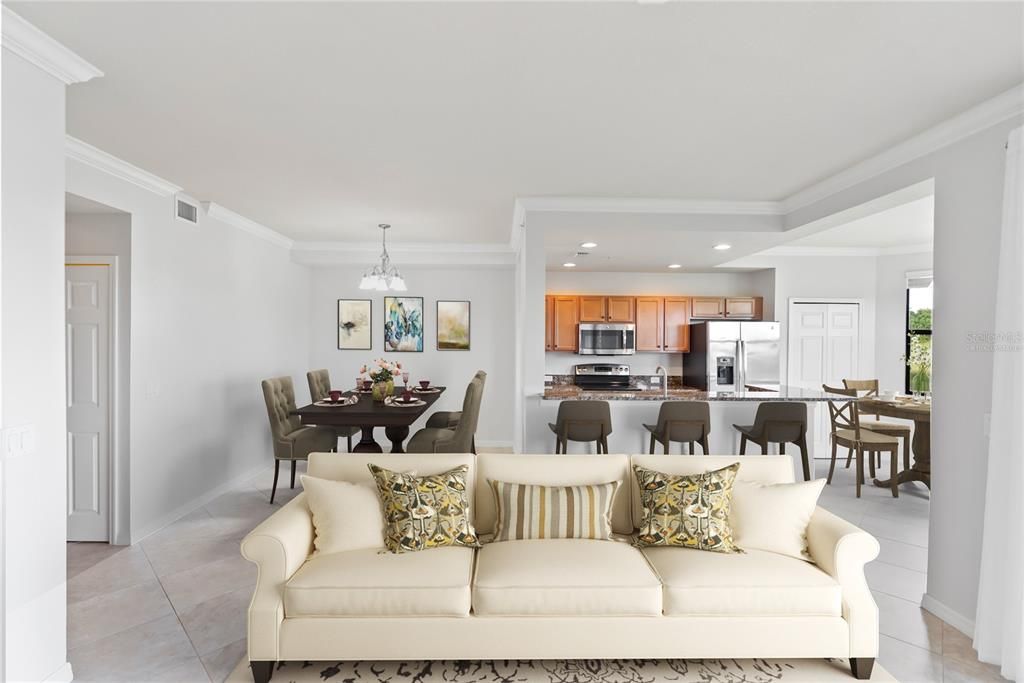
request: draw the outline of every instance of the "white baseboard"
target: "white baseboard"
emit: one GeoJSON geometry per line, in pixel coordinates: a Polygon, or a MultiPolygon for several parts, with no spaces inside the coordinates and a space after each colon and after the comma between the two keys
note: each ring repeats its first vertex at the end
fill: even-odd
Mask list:
{"type": "Polygon", "coordinates": [[[44,683],[72,683],[73,679],[73,672],[70,662],[66,662],[59,669],[44,679],[44,683]]]}
{"type": "Polygon", "coordinates": [[[133,529],[131,536],[131,544],[136,544],[153,534],[231,490],[236,488],[246,481],[267,470],[270,465],[265,464],[259,467],[240,475],[192,500],[164,515],[137,531],[133,529]]]}
{"type": "Polygon", "coordinates": [[[513,449],[513,441],[509,440],[477,440],[476,443],[478,447],[489,448],[502,448],[513,449]]]}
{"type": "Polygon", "coordinates": [[[955,628],[973,639],[975,627],[975,623],[973,619],[964,616],[945,605],[926,593],[922,598],[921,607],[955,628]]]}

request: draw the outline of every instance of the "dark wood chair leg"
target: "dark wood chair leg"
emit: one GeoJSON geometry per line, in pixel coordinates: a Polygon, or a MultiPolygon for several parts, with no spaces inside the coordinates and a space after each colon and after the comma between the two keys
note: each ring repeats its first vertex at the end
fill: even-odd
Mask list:
{"type": "Polygon", "coordinates": [[[292,459],[291,466],[290,488],[294,490],[296,471],[297,461],[292,459]]]}
{"type": "Polygon", "coordinates": [[[273,674],[276,662],[272,661],[251,661],[250,665],[252,672],[254,683],[269,683],[273,674]]]}
{"type": "Polygon", "coordinates": [[[800,451],[801,455],[801,460],[804,478],[805,481],[811,481],[811,476],[809,454],[805,437],[801,437],[799,441],[796,444],[800,451]]]}
{"type": "Polygon", "coordinates": [[[561,442],[560,438],[556,435],[555,454],[560,454],[560,450],[561,442]]]}
{"type": "Polygon", "coordinates": [[[782,455],[786,454],[786,443],[784,442],[780,442],[779,445],[779,454],[782,455]]]}
{"type": "Polygon", "coordinates": [[[347,437],[347,452],[352,453],[353,446],[352,445],[352,436],[350,433],[347,437]]]}
{"type": "Polygon", "coordinates": [[[846,461],[845,468],[848,469],[850,468],[854,453],[853,449],[849,447],[846,461]]]}
{"type": "Polygon", "coordinates": [[[649,454],[655,454],[655,442],[656,440],[653,431],[650,436],[649,454]]]}
{"type": "Polygon", "coordinates": [[[708,441],[705,435],[700,441],[704,456],[705,455],[709,455],[709,450],[708,441]]]}
{"type": "Polygon", "coordinates": [[[871,478],[876,478],[876,465],[877,451],[869,451],[868,454],[869,474],[871,478]]]}
{"type": "Polygon", "coordinates": [[[856,478],[856,497],[861,498],[861,488],[864,480],[863,463],[863,455],[864,451],[858,447],[856,450],[855,458],[856,478]]]}
{"type": "Polygon", "coordinates": [[[663,454],[669,455],[671,450],[671,442],[669,438],[667,433],[665,439],[663,443],[663,454]]]}
{"type": "Polygon", "coordinates": [[[899,498],[899,491],[898,487],[899,483],[898,468],[898,461],[899,457],[898,452],[898,448],[894,447],[890,454],[890,477],[892,494],[894,498],[899,498]]]}
{"type": "Polygon", "coordinates": [[[740,450],[740,455],[745,455],[746,453],[747,438],[745,435],[741,435],[740,447],[739,452],[740,450]]]}
{"type": "Polygon", "coordinates": [[[860,680],[866,680],[870,679],[875,659],[873,658],[850,658],[850,662],[851,672],[855,679],[860,680]]]}
{"type": "Polygon", "coordinates": [[[834,471],[836,466],[838,445],[833,437],[831,445],[831,461],[826,483],[830,485],[832,482],[834,471]]]}
{"type": "Polygon", "coordinates": [[[273,504],[276,492],[276,488],[278,481],[279,470],[280,460],[275,459],[275,469],[273,481],[271,497],[270,498],[270,503],[273,504]]]}

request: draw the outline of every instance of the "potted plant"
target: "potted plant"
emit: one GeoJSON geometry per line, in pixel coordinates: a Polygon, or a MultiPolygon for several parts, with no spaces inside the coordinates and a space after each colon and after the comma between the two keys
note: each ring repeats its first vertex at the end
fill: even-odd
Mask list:
{"type": "Polygon", "coordinates": [[[371,367],[364,365],[361,369],[361,374],[367,374],[372,382],[372,396],[375,401],[384,401],[386,397],[393,395],[394,391],[394,376],[402,371],[402,363],[394,363],[378,358],[371,367]]]}

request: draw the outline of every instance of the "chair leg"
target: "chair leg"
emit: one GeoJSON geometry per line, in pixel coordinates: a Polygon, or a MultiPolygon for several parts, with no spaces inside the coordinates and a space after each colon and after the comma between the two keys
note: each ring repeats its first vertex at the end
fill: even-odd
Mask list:
{"type": "Polygon", "coordinates": [[[270,499],[270,503],[273,504],[276,493],[276,488],[278,481],[279,470],[280,460],[275,459],[275,469],[272,488],[272,491],[270,499]]]}
{"type": "Polygon", "coordinates": [[[855,458],[856,476],[856,497],[861,498],[861,489],[864,477],[863,468],[863,451],[859,446],[856,450],[855,458]]]}
{"type": "Polygon", "coordinates": [[[899,498],[898,481],[898,474],[897,470],[898,466],[898,448],[894,447],[892,451],[890,451],[890,477],[892,494],[894,498],[899,498]]]}
{"type": "Polygon", "coordinates": [[[877,451],[869,451],[868,455],[869,473],[870,477],[875,478],[876,476],[876,466],[875,464],[877,451]]]}
{"type": "Polygon", "coordinates": [[[353,449],[352,442],[352,436],[350,433],[347,437],[347,452],[352,453],[353,449]]]}
{"type": "Polygon", "coordinates": [[[705,435],[701,440],[701,444],[703,451],[704,456],[709,454],[708,440],[705,435]]]}
{"type": "Polygon", "coordinates": [[[779,445],[779,454],[782,455],[786,454],[786,443],[784,442],[780,442],[779,445]]]}
{"type": "Polygon", "coordinates": [[[475,455],[477,454],[477,450],[475,442],[475,434],[471,439],[471,452],[475,455]]]}
{"type": "Polygon", "coordinates": [[[804,478],[805,481],[811,481],[811,476],[809,454],[805,437],[802,436],[796,444],[800,451],[801,455],[801,460],[804,478]]]}
{"type": "Polygon", "coordinates": [[[297,461],[292,459],[291,466],[290,488],[294,490],[296,471],[297,461]]]}
{"type": "Polygon", "coordinates": [[[663,444],[663,454],[667,455],[670,454],[671,445],[671,441],[669,439],[666,433],[666,438],[663,444]]]}
{"type": "Polygon", "coordinates": [[[847,469],[849,469],[851,465],[852,457],[853,459],[853,449],[849,447],[846,460],[845,467],[847,469]]]}
{"type": "Polygon", "coordinates": [[[649,454],[654,454],[655,452],[655,436],[653,432],[650,435],[649,454]]]}
{"type": "Polygon", "coordinates": [[[908,433],[903,439],[903,466],[904,470],[909,470],[911,467],[910,461],[911,457],[911,438],[908,433]]]}
{"type": "Polygon", "coordinates": [[[739,452],[740,450],[740,455],[745,455],[746,453],[747,438],[745,435],[741,435],[740,447],[739,452]]]}
{"type": "Polygon", "coordinates": [[[834,438],[832,439],[831,448],[831,460],[828,475],[827,474],[826,484],[830,485],[832,481],[837,459],[838,445],[834,438]]]}
{"type": "Polygon", "coordinates": [[[688,443],[688,454],[690,455],[694,455],[695,453],[695,442],[691,441],[689,442],[688,443]]]}

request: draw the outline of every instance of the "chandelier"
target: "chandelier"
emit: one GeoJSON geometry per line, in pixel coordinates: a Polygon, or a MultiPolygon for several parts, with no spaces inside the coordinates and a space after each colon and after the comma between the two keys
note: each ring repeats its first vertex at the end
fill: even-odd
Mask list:
{"type": "Polygon", "coordinates": [[[359,289],[366,290],[389,291],[406,291],[407,287],[397,267],[391,265],[390,258],[386,246],[386,231],[392,226],[383,223],[378,225],[382,232],[382,252],[380,258],[380,263],[364,273],[359,284],[359,289]]]}

